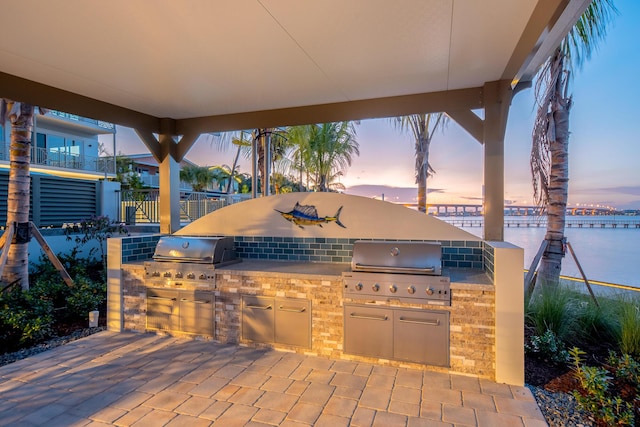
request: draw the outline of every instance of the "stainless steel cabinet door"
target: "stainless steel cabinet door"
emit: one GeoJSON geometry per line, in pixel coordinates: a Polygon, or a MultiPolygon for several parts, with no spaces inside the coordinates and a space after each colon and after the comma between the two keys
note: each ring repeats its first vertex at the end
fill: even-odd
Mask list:
{"type": "Polygon", "coordinates": [[[394,310],[394,359],[439,366],[449,367],[449,312],[422,310],[394,310]]]}
{"type": "Polygon", "coordinates": [[[178,297],[178,291],[167,289],[163,289],[147,288],[147,308],[146,325],[147,329],[154,330],[171,331],[179,328],[179,305],[177,301],[178,297]]]}
{"type": "Polygon", "coordinates": [[[393,358],[393,313],[391,309],[387,308],[370,307],[362,305],[351,305],[345,304],[345,313],[344,320],[345,324],[344,337],[345,353],[359,355],[389,359],[393,358]]]}
{"type": "Polygon", "coordinates": [[[311,348],[311,301],[303,299],[289,299],[275,298],[275,342],[295,346],[311,348]]]}
{"type": "Polygon", "coordinates": [[[214,293],[209,291],[182,291],[180,294],[180,329],[184,332],[205,335],[214,336],[215,331],[214,318],[214,293]]]}
{"type": "Polygon", "coordinates": [[[241,335],[243,339],[252,341],[270,343],[274,342],[275,336],[275,321],[274,298],[267,297],[249,296],[242,296],[242,308],[241,335]]]}

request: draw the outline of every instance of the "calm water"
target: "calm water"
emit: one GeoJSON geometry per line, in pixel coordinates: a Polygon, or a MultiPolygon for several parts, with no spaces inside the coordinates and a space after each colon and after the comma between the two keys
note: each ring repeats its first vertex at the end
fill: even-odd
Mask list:
{"type": "MultiPolygon", "coordinates": [[[[565,233],[588,279],[640,287],[640,229],[632,228],[627,229],[619,228],[579,228],[575,227],[566,229],[565,233]]],[[[524,268],[528,269],[542,242],[546,231],[544,227],[521,228],[505,227],[505,240],[523,248],[525,261],[524,268]]],[[[567,276],[580,277],[580,273],[568,250],[562,264],[562,274],[567,276]]],[[[482,227],[464,227],[463,229],[478,236],[482,236],[483,231],[482,227]]],[[[510,220],[518,217],[509,217],[510,220]]]]}

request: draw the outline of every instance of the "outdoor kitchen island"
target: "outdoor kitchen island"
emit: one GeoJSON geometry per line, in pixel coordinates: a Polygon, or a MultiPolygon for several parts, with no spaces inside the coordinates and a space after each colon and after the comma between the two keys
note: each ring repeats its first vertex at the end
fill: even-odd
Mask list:
{"type": "MultiPolygon", "coordinates": [[[[210,291],[214,302],[214,334],[208,338],[224,343],[270,348],[335,359],[342,359],[471,375],[516,385],[523,383],[523,323],[522,303],[522,250],[504,242],[486,242],[434,218],[425,216],[400,206],[369,199],[356,200],[365,207],[350,204],[348,199],[364,199],[354,196],[309,193],[302,195],[290,194],[259,199],[224,208],[173,234],[200,237],[225,235],[233,238],[241,262],[214,268],[211,280],[197,284],[178,284],[180,290],[210,291]],[[442,278],[447,278],[449,296],[442,301],[405,300],[393,297],[372,299],[346,294],[344,273],[350,272],[354,245],[360,240],[399,242],[432,242],[442,246],[442,278]],[[422,361],[409,354],[396,353],[369,354],[345,348],[345,334],[349,333],[345,318],[354,314],[362,318],[380,317],[408,323],[410,328],[425,327],[413,323],[431,323],[441,328],[437,338],[425,337],[418,328],[414,336],[405,337],[405,348],[420,344],[439,346],[446,357],[422,361]],[[312,204],[325,211],[339,211],[334,217],[318,217],[320,224],[297,223],[285,217],[286,205],[312,204]],[[258,228],[254,222],[233,226],[231,218],[242,216],[234,208],[247,212],[263,212],[263,221],[258,228]],[[386,222],[390,214],[398,222],[384,231],[372,211],[386,222]],[[375,311],[372,315],[357,312],[358,307],[375,311]],[[418,218],[419,228],[402,215],[418,218]],[[262,210],[251,207],[253,203],[262,203],[262,210]],[[332,224],[337,218],[348,233],[337,224],[332,224]],[[198,224],[209,217],[216,220],[198,224]],[[264,222],[265,213],[272,217],[264,222]],[[288,236],[283,229],[292,230],[288,236]]],[[[110,239],[110,272],[121,271],[119,276],[110,277],[108,325],[111,330],[146,331],[147,289],[143,261],[151,256],[159,235],[148,237],[149,243],[129,238],[110,239]],[[135,256],[125,256],[134,245],[149,245],[135,256]],[[119,263],[112,261],[111,252],[122,253],[119,263]]],[[[389,332],[374,327],[358,333],[376,340],[389,332]]],[[[175,285],[168,280],[162,287],[170,288],[175,285]]]]}

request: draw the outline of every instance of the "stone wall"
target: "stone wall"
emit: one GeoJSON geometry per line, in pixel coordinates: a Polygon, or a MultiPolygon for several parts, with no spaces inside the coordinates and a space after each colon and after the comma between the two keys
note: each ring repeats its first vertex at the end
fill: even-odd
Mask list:
{"type": "MultiPolygon", "coordinates": [[[[427,308],[431,310],[445,310],[450,312],[450,368],[425,366],[413,363],[343,354],[344,321],[343,303],[356,301],[343,299],[342,276],[240,271],[221,271],[215,273],[215,337],[210,337],[220,342],[260,347],[272,347],[281,350],[336,359],[362,361],[394,366],[407,366],[445,372],[461,373],[495,380],[495,286],[457,283],[451,283],[452,303],[450,307],[433,305],[393,304],[392,307],[427,308]],[[246,342],[241,337],[241,295],[253,295],[282,298],[299,298],[311,301],[312,331],[311,349],[284,345],[246,342]]],[[[146,311],[146,289],[144,285],[144,267],[139,264],[125,264],[123,268],[123,304],[124,330],[145,331],[146,311]]]]}

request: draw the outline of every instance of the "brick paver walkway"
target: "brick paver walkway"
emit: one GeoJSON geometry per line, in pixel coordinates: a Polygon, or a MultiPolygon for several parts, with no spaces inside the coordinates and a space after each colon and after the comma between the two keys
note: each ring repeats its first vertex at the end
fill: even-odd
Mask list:
{"type": "Polygon", "coordinates": [[[87,425],[146,426],[308,426],[484,426],[488,427],[511,426],[532,427],[547,426],[530,390],[469,377],[374,365],[349,361],[336,361],[310,356],[148,334],[102,332],[0,368],[0,426],[83,426],[87,425]]]}

